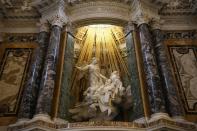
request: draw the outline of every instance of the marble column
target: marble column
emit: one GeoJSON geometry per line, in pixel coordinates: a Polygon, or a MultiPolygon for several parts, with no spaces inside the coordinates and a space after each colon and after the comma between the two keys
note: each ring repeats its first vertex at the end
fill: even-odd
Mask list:
{"type": "Polygon", "coordinates": [[[144,23],[143,23],[139,25],[139,31],[141,47],[142,54],[144,66],[144,70],[145,74],[147,87],[149,98],[150,105],[151,111],[152,114],[159,113],[165,113],[166,111],[165,107],[165,103],[163,95],[160,81],[160,77],[158,72],[158,68],[156,62],[155,54],[154,52],[152,36],[151,35],[148,24],[144,23]]]}
{"type": "Polygon", "coordinates": [[[44,63],[44,59],[45,59],[48,42],[49,35],[48,30],[48,24],[44,23],[41,23],[40,33],[38,35],[37,39],[38,47],[35,49],[30,66],[30,67],[27,74],[27,78],[24,85],[23,97],[22,98],[18,114],[18,118],[21,119],[27,119],[32,118],[35,112],[36,104],[38,95],[40,88],[40,81],[43,67],[44,63]]]}
{"type": "Polygon", "coordinates": [[[40,87],[41,89],[40,94],[39,92],[38,102],[37,100],[36,114],[37,116],[42,115],[50,116],[51,115],[52,103],[55,85],[56,74],[57,62],[59,54],[60,40],[61,30],[63,23],[58,15],[57,16],[53,21],[52,19],[52,25],[50,37],[49,44],[43,70],[40,87]]]}
{"type": "Polygon", "coordinates": [[[134,26],[128,25],[127,29],[129,33],[127,34],[126,39],[127,54],[128,54],[127,58],[128,62],[128,68],[130,76],[131,91],[133,100],[132,100],[133,105],[132,106],[132,112],[129,119],[130,121],[137,120],[144,117],[144,113],[142,97],[140,86],[140,82],[139,79],[137,63],[136,56],[136,46],[135,48],[133,33],[134,35],[134,26]]]}
{"type": "Polygon", "coordinates": [[[159,29],[154,29],[153,32],[154,40],[155,38],[154,44],[155,52],[158,66],[160,73],[160,75],[162,82],[163,89],[166,100],[166,106],[167,110],[171,116],[175,117],[184,115],[183,114],[183,108],[181,107],[180,100],[178,96],[178,93],[176,89],[176,85],[175,85],[173,77],[168,59],[163,41],[164,40],[162,31],[159,29]]]}

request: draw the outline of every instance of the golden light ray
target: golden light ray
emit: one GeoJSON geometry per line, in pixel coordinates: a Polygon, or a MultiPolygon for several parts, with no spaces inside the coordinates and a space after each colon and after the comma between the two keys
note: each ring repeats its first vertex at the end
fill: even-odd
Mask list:
{"type": "MultiPolygon", "coordinates": [[[[121,55],[119,47],[120,42],[116,35],[117,35],[115,32],[118,32],[118,35],[122,36],[124,36],[123,31],[124,30],[120,27],[109,25],[93,25],[89,26],[83,27],[79,29],[75,37],[79,36],[82,38],[81,34],[84,34],[83,40],[79,43],[81,45],[80,54],[76,63],[76,65],[80,65],[89,64],[86,62],[90,62],[91,58],[95,57],[99,60],[99,64],[101,69],[102,74],[108,77],[114,71],[119,71],[121,75],[121,76],[128,75],[128,71],[127,66],[124,61],[121,55]]],[[[85,78],[79,78],[81,73],[79,70],[74,69],[74,72],[72,77],[72,81],[71,92],[75,97],[78,102],[80,101],[80,97],[83,93],[83,92],[87,87],[88,86],[87,81],[85,78]]]]}

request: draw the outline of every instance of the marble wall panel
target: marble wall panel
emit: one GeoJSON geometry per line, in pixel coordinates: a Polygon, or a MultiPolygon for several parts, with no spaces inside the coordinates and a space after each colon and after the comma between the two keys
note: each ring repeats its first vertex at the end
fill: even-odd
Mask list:
{"type": "Polygon", "coordinates": [[[4,52],[3,59],[1,60],[0,77],[0,115],[5,115],[16,114],[18,106],[20,99],[21,96],[20,95],[22,91],[23,87],[23,82],[25,78],[26,70],[28,66],[31,55],[33,50],[28,48],[26,49],[16,48],[14,49],[10,48],[6,48],[4,52]]]}
{"type": "Polygon", "coordinates": [[[193,113],[197,113],[197,46],[181,45],[169,45],[168,48],[175,73],[176,78],[179,88],[179,92],[181,93],[181,97],[184,102],[184,105],[186,112],[193,113]]]}

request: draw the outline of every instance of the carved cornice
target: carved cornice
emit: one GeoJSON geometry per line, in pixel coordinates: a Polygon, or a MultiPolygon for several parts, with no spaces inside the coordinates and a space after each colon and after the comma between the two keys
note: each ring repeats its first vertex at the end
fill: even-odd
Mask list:
{"type": "Polygon", "coordinates": [[[195,15],[197,12],[197,1],[195,0],[155,0],[155,3],[158,5],[162,5],[162,7],[160,11],[160,15],[164,16],[183,15],[195,15]]]}
{"type": "Polygon", "coordinates": [[[160,18],[163,20],[165,20],[163,25],[162,26],[162,30],[196,30],[197,28],[197,15],[196,17],[194,16],[188,15],[190,16],[168,16],[167,18],[167,16],[160,18]]]}
{"type": "Polygon", "coordinates": [[[164,33],[164,37],[166,40],[169,39],[197,39],[197,30],[192,30],[188,31],[165,31],[164,33]]]}
{"type": "Polygon", "coordinates": [[[3,40],[3,42],[10,43],[17,42],[18,43],[23,42],[21,43],[26,42],[36,42],[37,38],[37,33],[5,33],[3,40]]]}
{"type": "Polygon", "coordinates": [[[165,21],[160,19],[153,19],[150,24],[153,30],[154,29],[161,29],[163,24],[164,24],[165,21]]]}
{"type": "Polygon", "coordinates": [[[86,20],[88,21],[89,19],[94,20],[101,18],[104,20],[111,19],[111,20],[113,19],[127,21],[129,20],[130,6],[126,4],[122,3],[118,3],[115,1],[110,1],[96,0],[98,1],[85,2],[77,4],[70,6],[67,7],[68,14],[71,22],[76,22],[82,20],[86,20]]]}
{"type": "MultiPolygon", "coordinates": [[[[37,32],[37,28],[35,23],[37,23],[41,17],[52,24],[61,26],[65,24],[68,20],[77,27],[90,24],[99,23],[103,23],[119,25],[124,26],[130,21],[134,21],[136,24],[147,23],[151,22],[153,18],[158,20],[162,19],[166,21],[162,27],[162,29],[166,29],[168,30],[172,28],[183,29],[197,29],[197,23],[195,14],[197,7],[197,1],[193,0],[189,0],[193,3],[186,7],[187,3],[177,7],[176,8],[172,8],[166,5],[168,4],[166,0],[64,0],[65,3],[60,4],[62,0],[32,0],[31,6],[35,7],[31,10],[24,11],[19,9],[22,0],[17,0],[15,1],[11,0],[13,6],[8,8],[7,6],[3,6],[0,0],[0,17],[3,17],[0,21],[0,30],[7,30],[6,31],[12,30],[15,32],[14,28],[18,28],[17,33],[22,27],[22,32],[27,28],[26,30],[33,29],[33,32],[37,32]],[[181,17],[183,18],[176,18],[181,17]]],[[[189,1],[187,0],[180,0],[183,1],[189,1]]]]}

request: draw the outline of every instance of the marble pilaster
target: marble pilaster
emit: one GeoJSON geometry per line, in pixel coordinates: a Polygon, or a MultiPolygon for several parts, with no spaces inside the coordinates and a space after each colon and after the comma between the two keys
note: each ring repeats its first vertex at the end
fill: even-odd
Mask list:
{"type": "Polygon", "coordinates": [[[165,103],[163,95],[161,88],[160,77],[158,72],[158,68],[156,62],[155,54],[154,51],[152,37],[149,28],[148,24],[144,23],[143,22],[140,26],[139,24],[139,31],[141,47],[142,54],[144,66],[144,70],[146,79],[147,87],[149,98],[150,106],[152,115],[153,114],[158,113],[162,113],[166,112],[165,105],[165,103]]]}
{"type": "Polygon", "coordinates": [[[136,52],[135,48],[133,35],[133,31],[127,35],[126,38],[126,44],[128,56],[128,69],[130,74],[131,88],[132,97],[133,99],[132,112],[130,116],[130,119],[131,121],[144,117],[144,112],[142,98],[141,96],[140,85],[138,73],[136,57],[135,50],[136,52]]]}
{"type": "Polygon", "coordinates": [[[35,112],[36,104],[37,99],[40,88],[40,82],[43,66],[47,48],[49,35],[48,30],[48,25],[45,23],[41,25],[40,29],[41,29],[39,34],[38,35],[37,40],[38,46],[35,50],[30,66],[30,67],[27,74],[27,78],[24,85],[25,86],[24,88],[23,95],[20,106],[18,114],[18,118],[21,119],[27,119],[32,118],[35,112]],[[45,30],[42,29],[45,28],[45,30]]]}
{"type": "Polygon", "coordinates": [[[41,90],[39,94],[38,101],[37,100],[36,114],[43,114],[50,115],[51,111],[52,102],[54,90],[55,84],[56,69],[59,52],[60,41],[61,27],[57,25],[52,25],[52,27],[50,37],[49,44],[45,61],[42,75],[41,82],[40,86],[41,90]]]}
{"type": "Polygon", "coordinates": [[[69,115],[68,112],[70,100],[70,91],[71,81],[72,73],[74,65],[74,38],[68,33],[67,32],[66,48],[63,50],[65,50],[64,59],[63,71],[61,85],[59,101],[58,112],[57,117],[66,120],[68,120],[69,115]]]}
{"type": "Polygon", "coordinates": [[[159,29],[154,29],[153,31],[153,35],[155,39],[154,45],[157,62],[160,73],[160,77],[162,81],[162,83],[163,91],[165,92],[166,104],[167,105],[166,107],[170,115],[174,117],[181,116],[183,115],[183,110],[180,103],[180,99],[178,97],[178,93],[176,89],[176,86],[173,79],[172,73],[170,67],[170,63],[169,63],[165,48],[165,46],[163,42],[163,35],[161,30],[159,29]]]}

